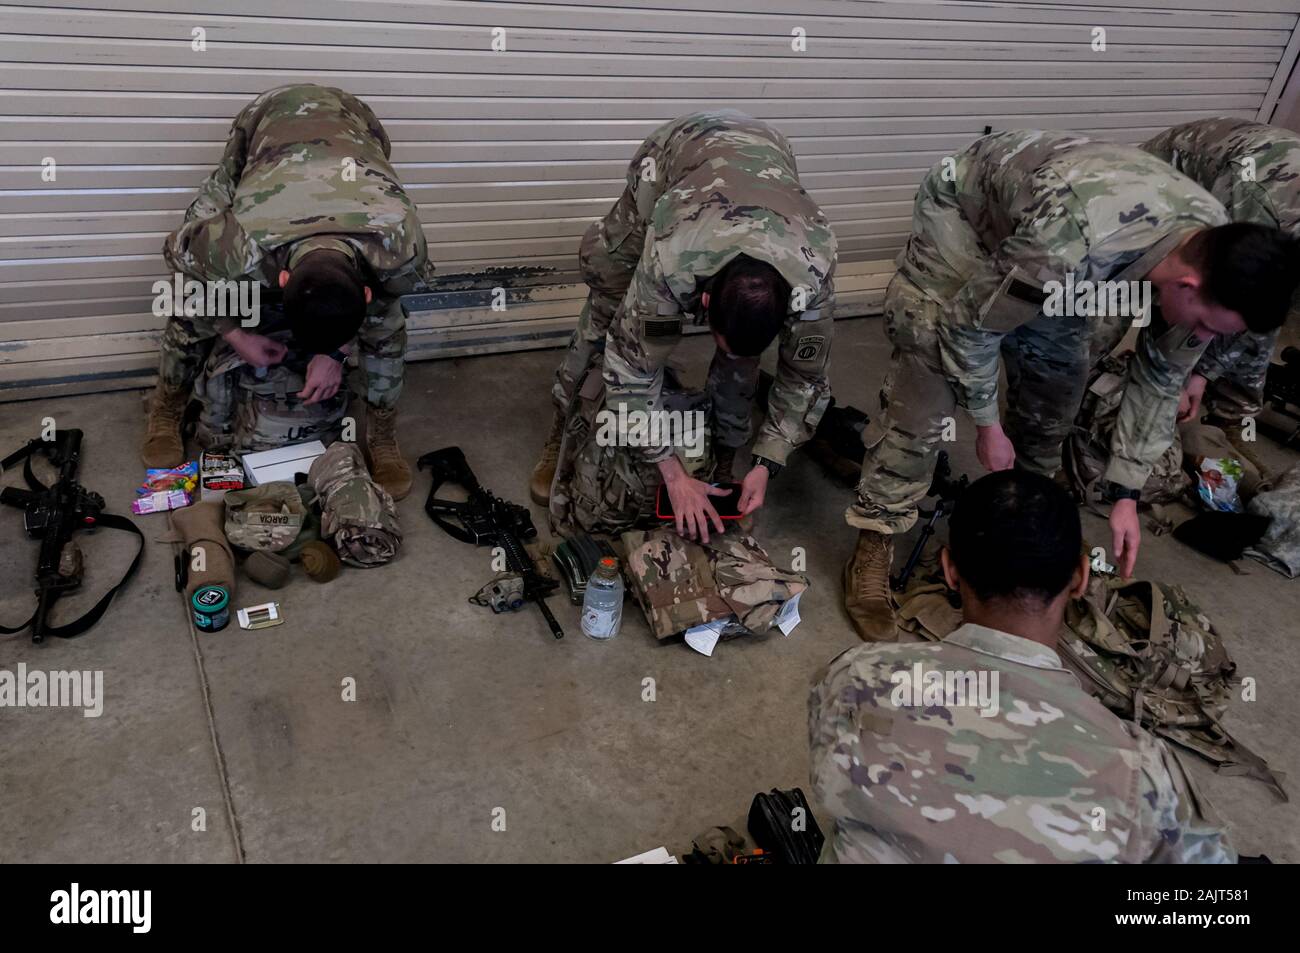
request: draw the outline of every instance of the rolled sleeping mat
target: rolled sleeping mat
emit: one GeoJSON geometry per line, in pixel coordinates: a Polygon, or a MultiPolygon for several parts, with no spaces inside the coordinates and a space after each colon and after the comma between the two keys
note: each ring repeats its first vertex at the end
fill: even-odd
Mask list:
{"type": "Polygon", "coordinates": [[[206,586],[220,586],[225,588],[232,598],[235,593],[236,575],[233,551],[224,534],[225,511],[221,501],[198,503],[169,512],[169,530],[162,540],[182,543],[185,548],[183,557],[188,568],[188,578],[183,591],[187,602],[196,590],[206,586]]]}

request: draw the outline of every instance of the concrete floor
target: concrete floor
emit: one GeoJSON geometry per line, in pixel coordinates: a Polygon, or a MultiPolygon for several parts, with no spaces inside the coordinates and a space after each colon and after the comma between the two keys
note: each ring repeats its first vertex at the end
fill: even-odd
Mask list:
{"type": "MultiPolygon", "coordinates": [[[[568,600],[551,601],[569,636],[555,643],[535,610],[498,617],[465,601],[491,574],[489,555],[448,538],[421,512],[427,479],[399,506],[406,541],[396,562],[376,570],[349,569],[323,588],[301,576],[273,595],[242,578],[236,604],[279,600],[288,621],[271,630],[194,636],[171,582],[171,548],[151,541],[140,573],[98,627],[78,640],[33,646],[25,635],[0,639],[0,668],[102,670],[106,703],[98,720],[69,709],[0,709],[0,861],[525,861],[610,862],[662,844],[677,854],[710,825],[740,822],[755,791],[808,784],[806,702],[809,678],[827,659],[858,642],[839,606],[839,571],[854,542],[840,517],[848,496],[806,459],[796,458],[775,486],[756,533],[780,562],[802,545],[813,585],[801,604],[804,623],[791,635],[726,642],[708,659],[677,642],[657,644],[630,602],[619,638],[603,645],[583,638],[568,600]],[[341,683],[356,679],[357,701],[343,702],[341,683]],[[204,812],[207,830],[192,830],[196,808],[204,812]],[[654,680],[655,700],[642,700],[647,678],[654,680]]],[[[1225,632],[1241,672],[1258,679],[1258,701],[1233,705],[1227,725],[1279,770],[1300,779],[1300,662],[1295,649],[1300,586],[1252,563],[1241,577],[1169,539],[1147,536],[1139,566],[1143,574],[1183,583],[1225,632]]],[[[526,480],[550,412],[547,394],[558,351],[414,364],[403,403],[402,441],[407,457],[459,443],[485,485],[510,499],[527,501],[526,480]]],[[[135,453],[142,430],[139,392],[0,405],[0,451],[37,434],[43,416],[86,431],[83,480],[123,513],[143,473],[135,453]]],[[[1300,807],[1278,802],[1259,781],[1215,775],[1197,761],[1194,770],[1243,853],[1267,852],[1276,862],[1300,860],[1300,807]]],[[[838,328],[832,377],[838,399],[874,413],[887,353],[879,320],[847,321],[838,328]]],[[[0,513],[0,619],[11,623],[27,614],[35,545],[23,539],[17,512],[0,513]]],[[[85,595],[63,608],[75,611],[97,599],[135,543],[107,531],[85,540],[90,566],[85,595]]],[[[683,347],[690,372],[702,376],[709,343],[696,338],[683,347]]],[[[978,473],[969,439],[954,454],[957,469],[978,473]]],[[[1289,466],[1297,457],[1264,440],[1271,462],[1289,466]]],[[[137,519],[151,539],[165,531],[164,516],[137,519]]],[[[1085,532],[1104,542],[1104,523],[1087,515],[1085,532]]]]}

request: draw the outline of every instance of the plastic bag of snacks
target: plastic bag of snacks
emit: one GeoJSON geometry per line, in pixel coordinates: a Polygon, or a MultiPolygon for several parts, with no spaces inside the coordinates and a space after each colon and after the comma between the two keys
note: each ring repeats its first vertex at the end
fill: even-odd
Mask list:
{"type": "Polygon", "coordinates": [[[1238,513],[1244,510],[1237,486],[1244,476],[1242,465],[1235,459],[1202,457],[1198,462],[1196,474],[1198,495],[1205,506],[1214,511],[1238,513]]]}
{"type": "Polygon", "coordinates": [[[198,465],[195,460],[179,466],[170,468],[151,468],[146,471],[146,481],[136,490],[137,498],[132,504],[133,513],[140,515],[177,509],[190,505],[198,482],[198,465]]]}

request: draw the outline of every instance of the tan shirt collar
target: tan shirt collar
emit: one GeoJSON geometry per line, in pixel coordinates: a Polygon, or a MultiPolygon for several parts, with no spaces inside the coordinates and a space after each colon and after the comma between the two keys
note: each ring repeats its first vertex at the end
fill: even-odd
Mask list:
{"type": "Polygon", "coordinates": [[[314,236],[294,243],[289,255],[286,265],[286,270],[292,271],[305,255],[313,251],[326,250],[339,252],[346,255],[353,263],[357,265],[357,255],[353,247],[345,240],[323,236],[314,236]]]}
{"type": "Polygon", "coordinates": [[[976,652],[997,657],[1007,661],[1044,669],[1065,671],[1060,658],[1054,650],[1036,641],[972,623],[965,623],[942,641],[947,644],[956,644],[976,652]]]}

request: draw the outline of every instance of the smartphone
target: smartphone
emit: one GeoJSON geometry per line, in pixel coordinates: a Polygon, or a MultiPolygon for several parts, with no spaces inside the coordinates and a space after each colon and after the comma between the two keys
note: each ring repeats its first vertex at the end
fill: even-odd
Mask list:
{"type": "MultiPolygon", "coordinates": [[[[722,520],[734,520],[742,518],[738,508],[742,488],[740,483],[724,483],[712,485],[731,491],[727,496],[709,496],[710,501],[722,520]]],[[[656,516],[662,520],[675,520],[675,515],[666,483],[659,485],[656,501],[656,516]]]]}

